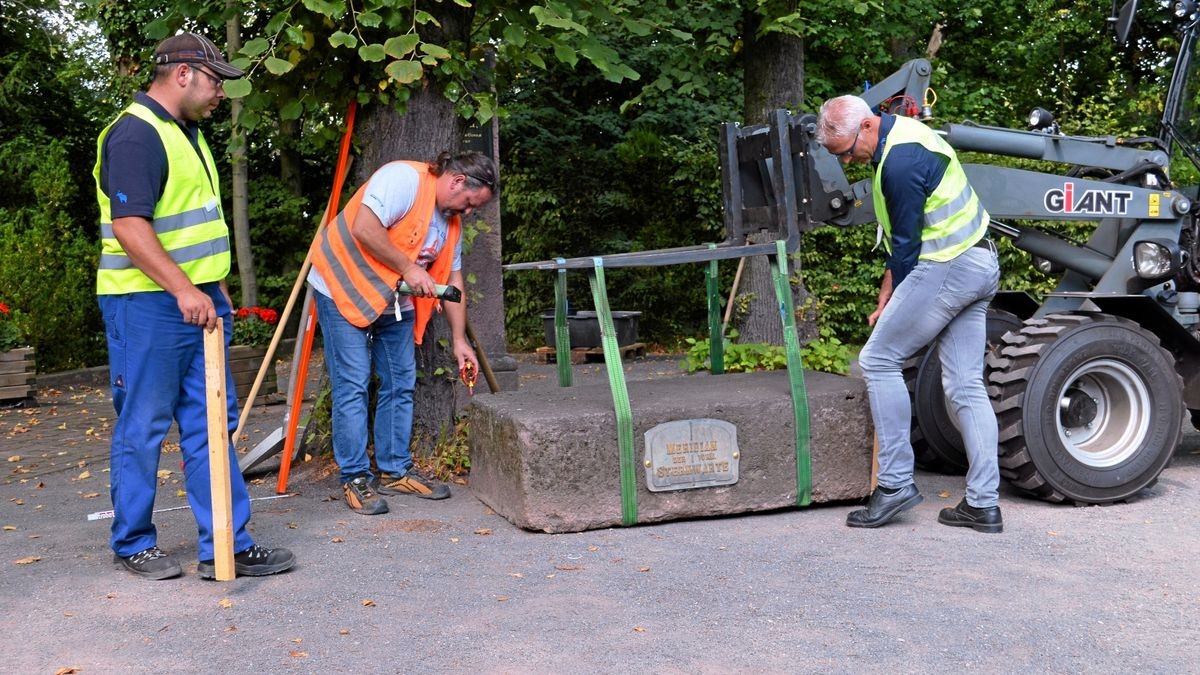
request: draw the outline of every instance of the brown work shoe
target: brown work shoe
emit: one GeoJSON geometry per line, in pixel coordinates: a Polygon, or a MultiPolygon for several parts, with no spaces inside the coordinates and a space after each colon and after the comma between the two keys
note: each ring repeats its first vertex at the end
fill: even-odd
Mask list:
{"type": "Polygon", "coordinates": [[[438,500],[447,498],[451,496],[450,489],[447,485],[424,479],[411,470],[402,477],[382,472],[377,479],[374,486],[378,493],[388,495],[398,495],[405,494],[414,495],[426,499],[438,500]]]}
{"type": "Polygon", "coordinates": [[[362,515],[375,515],[387,513],[389,509],[387,502],[379,496],[366,475],[360,475],[343,485],[345,499],[350,509],[362,515]]]}

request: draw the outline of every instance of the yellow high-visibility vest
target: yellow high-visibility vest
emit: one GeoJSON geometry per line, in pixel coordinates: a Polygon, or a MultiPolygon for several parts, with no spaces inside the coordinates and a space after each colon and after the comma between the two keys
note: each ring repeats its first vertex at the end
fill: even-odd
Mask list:
{"type": "Polygon", "coordinates": [[[230,271],[229,231],[223,217],[215,162],[203,135],[198,136],[199,155],[178,123],[161,118],[144,105],[134,102],[102,131],[97,141],[97,161],[94,169],[101,220],[101,252],[97,281],[97,294],[105,295],[164,290],[133,264],[113,233],[110,197],[100,188],[100,157],[105,139],[114,124],[125,115],[132,115],[147,122],[159,135],[168,159],[168,180],[154,210],[152,225],[159,241],[168,254],[195,285],[224,279],[230,271]]]}
{"type": "Polygon", "coordinates": [[[887,251],[891,253],[891,225],[881,185],[882,170],[892,148],[903,143],[918,143],[930,151],[948,158],[949,162],[938,186],[925,202],[919,259],[943,262],[953,259],[972,246],[984,236],[990,218],[968,181],[967,176],[951,147],[938,135],[921,123],[898,115],[889,134],[882,157],[876,169],[873,184],[873,195],[877,220],[884,233],[883,242],[887,251]]]}

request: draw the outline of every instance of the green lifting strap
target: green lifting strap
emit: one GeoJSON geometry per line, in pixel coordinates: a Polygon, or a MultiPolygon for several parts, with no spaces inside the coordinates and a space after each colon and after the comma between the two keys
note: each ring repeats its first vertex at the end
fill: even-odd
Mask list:
{"type": "MultiPolygon", "coordinates": [[[[567,289],[566,268],[559,268],[555,283],[555,334],[557,370],[560,387],[572,387],[572,371],[570,357],[570,339],[567,324],[567,289]]],[[[565,263],[565,259],[557,257],[556,261],[560,264],[565,263]]]]}
{"type": "MultiPolygon", "coordinates": [[[[710,369],[712,374],[724,374],[723,355],[723,336],[721,330],[720,301],[718,271],[718,261],[714,259],[709,262],[707,273],[707,285],[710,335],[710,369]]],[[[709,243],[709,249],[716,249],[716,244],[709,243]]]]}
{"type": "Polygon", "coordinates": [[[796,331],[794,305],[788,276],[787,255],[784,240],[778,240],[776,254],[771,261],[770,265],[782,319],[787,366],[793,404],[795,433],[797,497],[796,506],[808,506],[811,502],[812,483],[811,478],[810,425],[808,403],[803,371],[803,365],[796,331]]]}
{"type": "Polygon", "coordinates": [[[616,414],[620,462],[622,525],[629,526],[637,523],[636,480],[635,471],[632,415],[617,338],[607,297],[602,257],[593,257],[594,268],[590,278],[595,307],[600,324],[602,345],[616,414]]]}

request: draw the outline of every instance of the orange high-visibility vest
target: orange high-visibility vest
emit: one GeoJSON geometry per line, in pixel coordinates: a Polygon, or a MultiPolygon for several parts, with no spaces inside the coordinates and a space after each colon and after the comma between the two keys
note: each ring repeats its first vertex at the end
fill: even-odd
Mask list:
{"type": "MultiPolygon", "coordinates": [[[[342,316],[353,325],[364,328],[374,322],[393,301],[396,286],[402,275],[375,258],[352,236],[351,227],[358,213],[368,183],[363,183],[334,221],[322,230],[311,248],[312,264],[320,274],[342,316]]],[[[436,204],[436,176],[429,173],[427,163],[403,161],[418,172],[419,184],[413,205],[405,215],[387,230],[389,241],[410,259],[415,261],[426,238],[436,204]]],[[[456,215],[448,220],[449,229],[443,249],[427,270],[436,283],[445,285],[449,279],[455,251],[461,232],[461,219],[456,215]]],[[[440,311],[440,299],[412,297],[415,311],[414,340],[421,345],[425,327],[435,308],[440,311]]]]}

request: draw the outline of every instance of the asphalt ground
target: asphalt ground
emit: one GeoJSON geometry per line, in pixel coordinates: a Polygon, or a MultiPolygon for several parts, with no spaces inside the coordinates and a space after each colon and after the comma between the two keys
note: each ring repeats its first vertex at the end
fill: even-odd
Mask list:
{"type": "MultiPolygon", "coordinates": [[[[345,508],[332,464],[323,459],[294,466],[287,498],[255,501],[252,528],[260,544],[292,548],[299,564],[286,574],[219,583],[195,575],[195,525],[188,509],[157,515],[161,546],[184,562],[184,577],[158,582],[140,579],[115,566],[107,542],[109,521],[87,521],[86,514],[108,509],[108,440],[114,417],[107,390],[79,378],[51,377],[39,394],[39,408],[0,411],[0,597],[0,634],[6,637],[0,673],[214,672],[755,673],[966,672],[1001,673],[1200,673],[1200,529],[1200,434],[1189,433],[1158,483],[1128,502],[1106,507],[1070,507],[1028,500],[1002,487],[1005,533],[993,536],[937,524],[937,511],[962,497],[962,477],[917,473],[925,502],[883,529],[861,530],[844,527],[848,504],[556,535],[521,531],[473,498],[469,485],[454,485],[454,498],[439,502],[392,496],[390,514],[364,518],[345,508]]],[[[178,451],[169,446],[163,456],[157,508],[181,506],[178,451]]],[[[283,405],[256,407],[243,446],[249,447],[282,423],[283,405]]],[[[626,364],[629,378],[681,376],[672,359],[645,358],[626,364]]],[[[555,386],[554,367],[522,359],[522,387],[555,386]]],[[[275,473],[251,474],[252,497],[275,496],[275,473]]],[[[602,364],[574,366],[580,387],[603,382],[602,364]]]]}

